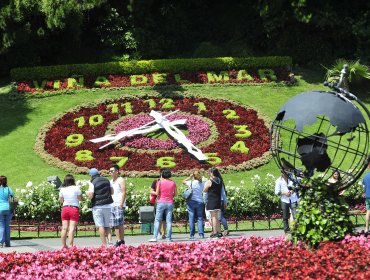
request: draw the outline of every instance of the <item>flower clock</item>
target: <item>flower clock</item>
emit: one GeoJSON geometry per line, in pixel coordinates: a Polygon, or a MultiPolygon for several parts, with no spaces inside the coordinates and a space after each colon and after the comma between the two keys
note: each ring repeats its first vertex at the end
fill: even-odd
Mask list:
{"type": "Polygon", "coordinates": [[[265,163],[269,160],[269,130],[263,119],[253,109],[235,102],[190,94],[162,95],[154,93],[142,95],[128,95],[115,99],[106,99],[97,103],[78,106],[53,120],[40,130],[35,147],[36,151],[49,163],[75,173],[85,173],[89,167],[97,167],[105,174],[111,165],[116,163],[127,176],[156,176],[160,168],[167,167],[172,169],[175,174],[182,175],[194,169],[205,169],[216,166],[223,171],[249,169],[265,163]]]}

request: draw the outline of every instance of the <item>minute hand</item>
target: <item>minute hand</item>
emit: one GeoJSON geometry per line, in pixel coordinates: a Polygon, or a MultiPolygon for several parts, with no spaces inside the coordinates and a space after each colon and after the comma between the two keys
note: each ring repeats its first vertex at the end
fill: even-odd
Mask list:
{"type": "Polygon", "coordinates": [[[163,116],[158,112],[157,112],[153,110],[150,112],[150,116],[154,118],[158,125],[165,129],[169,135],[171,135],[177,142],[181,144],[186,148],[188,152],[194,155],[198,160],[203,161],[208,159],[202,152],[200,149],[193,145],[189,139],[177,128],[170,123],[170,121],[163,116]]]}

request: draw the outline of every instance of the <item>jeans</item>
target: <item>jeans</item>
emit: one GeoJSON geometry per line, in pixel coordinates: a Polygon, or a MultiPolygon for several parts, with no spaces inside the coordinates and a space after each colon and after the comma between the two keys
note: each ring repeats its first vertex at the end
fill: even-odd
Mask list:
{"type": "Polygon", "coordinates": [[[228,230],[228,226],[227,221],[225,217],[225,214],[224,203],[222,199],[221,204],[221,219],[220,221],[223,226],[224,230],[228,230]]]}
{"type": "Polygon", "coordinates": [[[289,203],[281,202],[281,205],[283,213],[283,214],[284,232],[286,233],[290,231],[289,225],[290,211],[289,211],[290,209],[293,216],[293,219],[295,216],[298,203],[299,202],[289,203]]]}
{"type": "Polygon", "coordinates": [[[156,212],[154,226],[154,238],[157,239],[159,229],[161,221],[162,221],[163,213],[165,213],[166,217],[167,236],[167,240],[171,240],[172,230],[172,221],[173,207],[173,203],[166,203],[158,202],[156,206],[156,212]]]}
{"type": "Polygon", "coordinates": [[[3,244],[5,243],[5,246],[10,246],[10,222],[13,215],[11,211],[9,210],[0,210],[0,243],[3,244]]]}
{"type": "Polygon", "coordinates": [[[187,209],[189,218],[190,236],[194,238],[195,232],[195,216],[197,217],[198,227],[198,233],[200,237],[204,237],[204,228],[203,219],[204,205],[202,202],[198,202],[193,200],[189,200],[188,202],[187,200],[187,209]]]}

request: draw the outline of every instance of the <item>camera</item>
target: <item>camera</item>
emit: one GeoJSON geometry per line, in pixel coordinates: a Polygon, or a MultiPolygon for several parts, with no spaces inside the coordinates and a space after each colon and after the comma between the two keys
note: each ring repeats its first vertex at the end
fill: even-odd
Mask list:
{"type": "Polygon", "coordinates": [[[298,190],[299,189],[295,186],[288,186],[288,190],[291,191],[297,192],[298,190]]]}

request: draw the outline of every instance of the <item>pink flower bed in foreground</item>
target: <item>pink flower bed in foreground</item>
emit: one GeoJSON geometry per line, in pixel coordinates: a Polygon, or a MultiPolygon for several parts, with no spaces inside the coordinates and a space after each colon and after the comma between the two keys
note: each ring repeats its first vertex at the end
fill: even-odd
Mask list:
{"type": "Polygon", "coordinates": [[[370,279],[370,237],[370,236],[348,237],[340,242],[322,244],[318,250],[309,250],[302,245],[296,247],[282,238],[254,238],[222,239],[217,241],[189,243],[166,243],[155,245],[143,245],[138,247],[124,246],[117,248],[76,248],[54,251],[43,251],[35,253],[16,253],[6,254],[0,253],[0,279],[167,279],[304,279],[370,279]]]}

